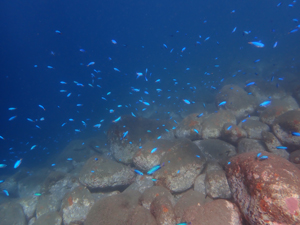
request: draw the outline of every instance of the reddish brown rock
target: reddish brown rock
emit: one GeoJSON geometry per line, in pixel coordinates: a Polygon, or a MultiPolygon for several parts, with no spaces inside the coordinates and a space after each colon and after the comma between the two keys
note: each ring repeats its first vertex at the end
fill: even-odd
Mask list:
{"type": "Polygon", "coordinates": [[[169,199],[173,206],[175,205],[175,200],[173,196],[171,194],[166,188],[158,186],[154,186],[150,188],[144,191],[144,192],[139,199],[139,201],[143,206],[144,207],[149,210],[150,208],[150,206],[154,199],[159,196],[165,196],[169,199]]]}
{"type": "Polygon", "coordinates": [[[189,222],[193,225],[242,225],[242,220],[241,215],[237,206],[233,203],[226,200],[220,199],[205,204],[204,206],[193,205],[187,210],[182,219],[183,222],[189,222]]]}
{"type": "Polygon", "coordinates": [[[138,198],[140,197],[140,193],[137,191],[128,191],[128,192],[108,197],[102,199],[94,204],[87,216],[85,223],[85,225],[104,225],[102,224],[111,225],[123,225],[127,224],[127,221],[130,221],[132,215],[135,215],[135,209],[138,205],[138,198]]]}
{"type": "Polygon", "coordinates": [[[300,164],[300,150],[295,150],[297,151],[293,151],[290,155],[289,158],[289,162],[290,160],[291,162],[296,164],[300,164]]]}
{"type": "Polygon", "coordinates": [[[268,224],[300,224],[300,210],[299,206],[300,196],[300,170],[295,167],[292,163],[283,158],[267,152],[262,152],[262,155],[268,156],[268,159],[264,160],[256,160],[257,152],[248,152],[231,158],[231,163],[226,166],[226,173],[228,180],[234,199],[244,215],[247,221],[251,224],[263,225],[268,224]]]}
{"type": "Polygon", "coordinates": [[[169,225],[174,224],[176,223],[175,219],[175,215],[171,201],[165,196],[157,196],[151,204],[150,209],[151,214],[156,218],[156,221],[158,225],[169,225]]]}
{"type": "Polygon", "coordinates": [[[116,160],[126,164],[131,164],[133,156],[139,149],[139,147],[143,145],[147,142],[152,140],[156,140],[157,137],[167,133],[165,129],[171,130],[172,127],[170,121],[156,120],[148,119],[140,117],[134,117],[130,115],[125,115],[121,117],[121,120],[116,123],[112,123],[107,133],[108,142],[110,145],[110,150],[113,156],[116,160]],[[128,134],[123,139],[124,133],[128,130],[128,134]],[[148,132],[149,129],[152,132],[148,132]],[[159,127],[162,129],[157,129],[159,127]]]}
{"type": "Polygon", "coordinates": [[[294,136],[290,133],[295,132],[300,132],[300,111],[299,109],[297,110],[292,110],[285,113],[276,118],[273,124],[273,131],[276,136],[283,145],[289,147],[300,148],[300,137],[298,136],[294,136]]]}
{"type": "Polygon", "coordinates": [[[197,117],[199,114],[194,113],[187,116],[181,121],[175,131],[175,136],[178,138],[187,138],[191,140],[197,140],[201,139],[202,135],[202,124],[205,119],[205,116],[197,117]],[[199,133],[195,132],[195,128],[198,132],[199,133]]]}
{"type": "Polygon", "coordinates": [[[229,142],[235,144],[237,143],[239,139],[248,137],[246,131],[242,128],[234,124],[230,123],[225,123],[223,127],[221,132],[221,136],[224,140],[229,142]]]}
{"type": "Polygon", "coordinates": [[[286,97],[280,100],[275,99],[271,101],[271,104],[266,107],[263,107],[264,111],[262,112],[260,116],[260,120],[264,123],[269,124],[267,125],[272,125],[272,124],[276,118],[286,112],[291,110],[298,109],[299,107],[297,103],[293,97],[289,96],[286,97]]]}
{"type": "Polygon", "coordinates": [[[175,205],[174,210],[176,218],[176,222],[178,223],[180,222],[182,217],[186,211],[187,211],[190,206],[201,206],[205,204],[205,195],[197,191],[192,190],[188,190],[190,191],[185,192],[175,205]]]}
{"type": "Polygon", "coordinates": [[[248,95],[248,93],[244,90],[238,86],[231,84],[230,85],[226,85],[222,87],[222,88],[216,96],[216,105],[223,101],[225,101],[228,103],[224,105],[225,110],[226,109],[236,116],[236,118],[241,119],[254,112],[256,104],[256,100],[252,95],[248,95]]]}

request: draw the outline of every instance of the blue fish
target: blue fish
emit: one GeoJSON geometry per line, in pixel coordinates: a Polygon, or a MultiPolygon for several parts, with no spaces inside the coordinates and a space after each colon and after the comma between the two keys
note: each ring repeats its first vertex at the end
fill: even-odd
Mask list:
{"type": "Polygon", "coordinates": [[[117,118],[118,119],[111,121],[115,123],[121,120],[121,116],[117,118]]]}
{"type": "Polygon", "coordinates": [[[185,99],[182,100],[187,104],[191,104],[189,100],[185,99]]]}
{"type": "Polygon", "coordinates": [[[260,42],[248,42],[248,44],[251,44],[258,48],[263,48],[264,46],[264,44],[260,42]]]}
{"type": "Polygon", "coordinates": [[[218,106],[221,106],[226,104],[226,101],[224,101],[220,103],[219,102],[218,106]]]}
{"type": "Polygon", "coordinates": [[[157,149],[157,147],[156,147],[151,150],[151,154],[155,152],[157,149]]]}
{"type": "Polygon", "coordinates": [[[295,136],[300,136],[300,133],[298,132],[292,132],[292,135],[295,136]]]}
{"type": "Polygon", "coordinates": [[[8,191],[4,189],[3,192],[4,192],[6,196],[10,196],[9,195],[8,191]]]}
{"type": "Polygon", "coordinates": [[[13,116],[9,118],[9,121],[15,120],[14,119],[18,116],[13,116]]]}
{"type": "Polygon", "coordinates": [[[14,169],[15,169],[19,167],[22,161],[22,157],[21,159],[16,161],[14,165],[14,169]]]}
{"type": "Polygon", "coordinates": [[[268,159],[268,158],[269,157],[264,155],[259,158],[260,161],[268,159]]]}
{"type": "Polygon", "coordinates": [[[200,114],[195,117],[199,118],[204,115],[203,114],[203,113],[200,114]]]}
{"type": "Polygon", "coordinates": [[[143,173],[140,171],[136,169],[133,171],[137,173],[142,176],[143,176],[143,173]]]}
{"type": "Polygon", "coordinates": [[[271,102],[272,101],[268,100],[263,102],[258,106],[265,107],[271,103],[271,102]]]}
{"type": "Polygon", "coordinates": [[[257,160],[261,155],[261,153],[258,153],[256,157],[257,160]]]}
{"type": "Polygon", "coordinates": [[[146,173],[149,175],[151,175],[158,170],[161,169],[161,165],[157,165],[153,167],[146,173]]]}
{"type": "Polygon", "coordinates": [[[286,151],[287,147],[285,146],[278,146],[275,148],[280,149],[285,149],[286,151]]]}
{"type": "Polygon", "coordinates": [[[129,131],[127,131],[123,133],[123,138],[125,138],[127,136],[128,132],[129,131]]]}

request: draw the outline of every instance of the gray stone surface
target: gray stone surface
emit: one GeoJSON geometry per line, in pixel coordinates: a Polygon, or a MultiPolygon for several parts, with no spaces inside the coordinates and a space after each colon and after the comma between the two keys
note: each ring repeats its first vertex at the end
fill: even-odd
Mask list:
{"type": "Polygon", "coordinates": [[[155,185],[163,186],[172,192],[181,192],[191,188],[193,184],[196,177],[200,174],[203,169],[205,165],[206,161],[204,156],[199,149],[194,143],[187,139],[178,139],[173,147],[165,153],[161,160],[161,169],[157,171],[153,174],[153,178],[157,180],[155,185]]]}
{"type": "Polygon", "coordinates": [[[32,225],[61,225],[62,223],[62,219],[58,212],[49,212],[45,214],[44,214],[36,220],[34,224],[32,225]]]}
{"type": "Polygon", "coordinates": [[[234,124],[230,123],[225,123],[223,127],[221,133],[221,138],[226,141],[230,143],[235,144],[242,138],[246,138],[247,136],[247,132],[242,128],[234,124]]]}
{"type": "Polygon", "coordinates": [[[194,142],[205,156],[207,160],[212,161],[216,161],[220,163],[221,165],[225,164],[230,157],[234,155],[236,155],[236,150],[234,146],[224,141],[216,139],[210,139],[206,140],[202,140],[196,141],[194,142]]]}
{"type": "Polygon", "coordinates": [[[266,151],[267,150],[265,145],[263,141],[259,140],[244,138],[243,138],[238,142],[237,151],[239,154],[242,153],[253,151],[258,152],[266,151]]]}
{"type": "Polygon", "coordinates": [[[202,138],[204,139],[215,138],[219,138],[221,135],[221,131],[225,123],[231,123],[236,124],[236,119],[235,117],[230,111],[226,110],[220,110],[216,113],[209,114],[208,117],[207,115],[202,125],[202,138]]]}
{"type": "Polygon", "coordinates": [[[244,117],[245,117],[249,114],[253,113],[257,104],[257,103],[256,99],[251,95],[247,95],[249,94],[244,90],[238,86],[234,85],[230,84],[232,85],[227,85],[223,86],[218,94],[217,93],[216,100],[216,105],[217,105],[221,102],[226,101],[226,103],[223,107],[231,112],[238,120],[244,117]]]}
{"type": "Polygon", "coordinates": [[[256,139],[261,140],[262,138],[262,134],[261,136],[262,131],[268,131],[270,130],[269,126],[259,121],[251,119],[246,119],[246,121],[239,124],[246,132],[247,133],[247,137],[251,139],[256,139]]]}
{"type": "Polygon", "coordinates": [[[63,221],[64,225],[69,225],[79,223],[84,223],[84,222],[89,211],[94,204],[94,199],[90,192],[87,188],[79,186],[72,191],[66,194],[62,202],[62,204],[61,208],[63,221]]]}
{"type": "Polygon", "coordinates": [[[0,205],[0,224],[3,225],[25,225],[27,224],[25,214],[24,214],[22,206],[20,204],[12,202],[8,202],[0,205]]]}
{"type": "Polygon", "coordinates": [[[79,181],[85,186],[92,188],[105,188],[122,186],[129,185],[133,182],[135,178],[135,174],[133,170],[127,166],[123,164],[101,157],[91,157],[86,163],[82,169],[79,176],[79,181]]]}
{"type": "Polygon", "coordinates": [[[225,173],[225,171],[221,170],[214,170],[216,171],[211,171],[207,172],[205,181],[206,193],[208,196],[214,199],[220,198],[225,199],[230,199],[232,196],[231,190],[230,190],[225,173]]]}

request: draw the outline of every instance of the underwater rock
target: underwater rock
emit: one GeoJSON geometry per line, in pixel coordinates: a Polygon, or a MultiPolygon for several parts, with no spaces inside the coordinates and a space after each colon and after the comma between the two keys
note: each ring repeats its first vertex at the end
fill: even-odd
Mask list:
{"type": "Polygon", "coordinates": [[[85,186],[92,188],[109,188],[121,186],[130,185],[134,181],[135,175],[132,169],[124,165],[108,159],[101,157],[92,157],[87,160],[80,173],[79,177],[79,181],[85,186]]]}
{"type": "Polygon", "coordinates": [[[190,206],[185,212],[183,216],[181,221],[187,221],[192,223],[190,224],[198,224],[221,225],[219,224],[226,225],[242,225],[242,217],[237,206],[233,203],[223,199],[220,199],[209,202],[202,206],[194,205],[190,206]]]}
{"type": "Polygon", "coordinates": [[[156,185],[162,186],[166,188],[172,192],[181,192],[186,190],[190,188],[193,184],[195,179],[201,172],[205,165],[206,161],[204,156],[199,149],[194,143],[187,139],[178,139],[173,147],[165,153],[161,159],[161,169],[157,171],[153,174],[153,178],[157,180],[156,185]]]}
{"type": "Polygon", "coordinates": [[[38,197],[33,195],[30,197],[22,198],[18,201],[21,206],[22,206],[24,214],[25,214],[27,220],[28,220],[34,217],[36,210],[37,203],[38,201],[38,197]]]}
{"type": "Polygon", "coordinates": [[[72,140],[63,150],[53,162],[53,160],[49,161],[50,166],[54,161],[55,165],[56,166],[52,167],[50,167],[56,171],[67,173],[73,170],[77,165],[82,165],[79,163],[85,162],[87,158],[88,158],[95,154],[95,148],[94,146],[99,142],[91,142],[91,138],[87,140],[72,140]],[[72,160],[67,160],[70,159],[72,160]]]}
{"type": "Polygon", "coordinates": [[[94,200],[93,197],[87,188],[83,187],[78,187],[73,190],[73,191],[66,194],[62,202],[62,204],[61,208],[64,225],[66,225],[78,223],[83,223],[89,211],[94,204],[94,200]]]}
{"type": "Polygon", "coordinates": [[[95,203],[89,212],[85,221],[85,225],[97,225],[104,224],[115,225],[126,224],[126,222],[131,220],[131,216],[136,214],[134,212],[136,207],[138,206],[138,200],[141,194],[137,191],[128,191],[128,192],[104,198],[95,203]]]}
{"type": "Polygon", "coordinates": [[[265,151],[268,149],[265,146],[264,142],[260,140],[250,139],[246,138],[242,138],[238,143],[237,150],[238,153],[243,153],[252,151],[257,152],[265,151]]]}
{"type": "Polygon", "coordinates": [[[51,212],[47,213],[38,218],[33,225],[61,225],[62,223],[62,219],[58,212],[51,212]]]}
{"type": "Polygon", "coordinates": [[[251,95],[247,95],[249,94],[243,89],[238,86],[234,85],[230,84],[232,85],[227,85],[223,86],[219,93],[216,95],[216,99],[215,101],[217,105],[221,102],[226,101],[224,108],[228,110],[239,120],[244,117],[248,115],[253,113],[257,104],[257,103],[256,99],[251,95]]]}
{"type": "Polygon", "coordinates": [[[169,191],[169,190],[163,187],[159,186],[154,186],[150,188],[145,190],[144,193],[140,196],[139,201],[142,205],[145,208],[149,210],[150,210],[150,206],[154,199],[158,196],[165,196],[169,199],[173,207],[175,204],[175,200],[173,196],[169,191]]]}
{"type": "Polygon", "coordinates": [[[226,164],[227,160],[232,156],[237,154],[236,150],[234,146],[224,141],[216,139],[209,139],[207,140],[201,140],[193,142],[198,146],[198,147],[202,153],[206,158],[209,161],[215,161],[221,164],[222,165],[226,164]]]}
{"type": "Polygon", "coordinates": [[[40,192],[41,191],[41,187],[44,181],[49,173],[47,171],[43,170],[40,172],[36,172],[32,173],[32,175],[23,179],[18,182],[18,192],[20,197],[22,198],[31,197],[36,193],[40,192]]]}
{"type": "Polygon", "coordinates": [[[279,140],[284,146],[296,148],[300,148],[300,137],[298,136],[294,136],[290,133],[295,132],[300,132],[300,110],[293,110],[285,113],[276,118],[273,124],[273,131],[276,136],[279,140]]]}
{"type": "Polygon", "coordinates": [[[221,131],[221,138],[233,144],[235,144],[237,143],[239,139],[247,137],[247,135],[246,131],[242,128],[234,124],[230,123],[225,123],[221,131]]]}
{"type": "Polygon", "coordinates": [[[206,173],[205,185],[206,193],[208,196],[214,199],[218,198],[229,199],[232,197],[232,194],[230,190],[224,170],[216,170],[214,171],[210,171],[206,173]]]}
{"type": "MultiPolygon", "coordinates": [[[[297,151],[293,151],[289,156],[289,161],[295,164],[300,164],[300,150],[295,150],[297,151]]],[[[300,169],[299,166],[298,168],[300,169]]]]}
{"type": "Polygon", "coordinates": [[[170,122],[166,122],[161,120],[153,120],[140,117],[135,117],[126,115],[121,117],[120,121],[112,124],[108,132],[108,141],[110,145],[110,150],[113,156],[116,160],[126,164],[132,163],[132,159],[134,155],[138,150],[140,146],[142,146],[147,142],[153,140],[172,129],[170,122]]]}
{"type": "Polygon", "coordinates": [[[259,121],[251,119],[246,119],[246,121],[240,123],[239,126],[245,130],[247,134],[247,137],[251,139],[258,139],[258,140],[262,139],[261,131],[268,131],[270,130],[269,126],[259,121]]]}
{"type": "Polygon", "coordinates": [[[126,225],[157,225],[156,221],[152,214],[151,214],[149,210],[146,209],[142,206],[138,205],[134,210],[129,217],[128,222],[127,220],[126,225]]]}
{"type": "Polygon", "coordinates": [[[35,217],[31,218],[28,222],[28,225],[32,225],[36,222],[36,218],[35,217]]]}
{"type": "Polygon", "coordinates": [[[23,179],[29,176],[29,173],[27,173],[28,169],[26,168],[20,168],[15,174],[6,178],[6,177],[4,178],[5,182],[0,183],[0,190],[4,190],[8,191],[9,195],[9,196],[13,197],[17,197],[19,193],[18,192],[18,182],[23,179]]]}
{"type": "Polygon", "coordinates": [[[278,100],[277,99],[271,100],[271,104],[266,107],[262,107],[263,110],[260,115],[260,120],[264,123],[268,125],[272,125],[275,119],[279,116],[288,111],[298,109],[299,107],[297,103],[293,97],[289,96],[285,97],[285,98],[278,100]]]}
{"type": "Polygon", "coordinates": [[[73,190],[75,188],[79,186],[80,184],[77,178],[73,177],[69,174],[64,173],[56,171],[52,171],[48,176],[44,182],[42,186],[41,192],[46,194],[50,194],[54,196],[59,200],[62,200],[66,193],[73,190]]]}
{"type": "Polygon", "coordinates": [[[189,190],[183,194],[177,202],[174,208],[176,223],[180,223],[182,219],[183,216],[188,208],[192,206],[201,206],[205,204],[205,195],[196,191],[192,190],[189,190]]]}
{"type": "Polygon", "coordinates": [[[266,100],[273,99],[281,99],[287,96],[287,94],[283,88],[279,86],[280,87],[276,87],[276,83],[272,83],[264,81],[257,81],[256,80],[255,85],[252,85],[245,87],[245,89],[248,93],[252,93],[252,94],[256,99],[259,103],[260,103],[266,100]]]}
{"type": "Polygon", "coordinates": [[[205,184],[206,174],[204,173],[202,174],[201,174],[195,179],[194,186],[194,190],[201,193],[201,194],[206,195],[206,191],[205,184]]]}
{"type": "Polygon", "coordinates": [[[104,198],[111,196],[120,194],[120,191],[118,191],[106,192],[108,191],[104,192],[91,193],[95,201],[96,202],[104,198]]]}
{"type": "Polygon", "coordinates": [[[202,138],[204,139],[215,138],[219,138],[221,135],[221,131],[225,123],[231,123],[236,124],[236,119],[235,117],[230,111],[226,110],[221,110],[216,113],[208,114],[210,115],[206,116],[204,121],[202,124],[202,138]]]}
{"type": "Polygon", "coordinates": [[[26,222],[25,214],[24,214],[22,206],[20,204],[12,202],[8,202],[0,205],[0,224],[3,225],[14,225],[12,224],[20,225],[24,225],[28,224],[26,222]]]}
{"type": "Polygon", "coordinates": [[[279,156],[266,152],[262,152],[262,155],[268,156],[268,159],[263,160],[257,159],[257,152],[250,152],[231,157],[231,163],[226,166],[226,173],[229,185],[233,194],[234,199],[247,221],[251,224],[259,224],[264,225],[268,223],[271,224],[300,224],[300,210],[299,206],[300,196],[300,170],[287,160],[279,156]]]}
{"type": "Polygon", "coordinates": [[[263,131],[262,134],[263,140],[266,146],[268,151],[272,153],[282,157],[286,159],[290,158],[289,157],[289,153],[284,149],[279,149],[276,147],[281,146],[282,146],[278,139],[277,139],[273,133],[269,132],[267,132],[263,131]]]}
{"type": "Polygon", "coordinates": [[[190,114],[182,120],[176,128],[175,133],[175,137],[180,138],[186,138],[192,140],[197,140],[201,139],[202,135],[202,124],[205,119],[205,115],[203,115],[199,117],[199,114],[190,114]]]}
{"type": "Polygon", "coordinates": [[[168,140],[160,139],[161,140],[150,141],[144,144],[143,147],[136,152],[133,158],[133,162],[136,167],[141,170],[145,172],[149,170],[154,166],[162,163],[162,158],[166,153],[168,151],[173,147],[178,144],[180,143],[180,141],[176,139],[172,140],[168,140]],[[151,153],[151,151],[156,148],[155,152],[151,153]]]}
{"type": "Polygon", "coordinates": [[[141,176],[142,175],[137,175],[134,183],[133,183],[127,188],[126,188],[124,192],[128,191],[129,190],[136,190],[142,193],[147,189],[148,189],[154,186],[154,182],[152,181],[152,177],[150,176],[145,176],[147,175],[141,176]]]}
{"type": "Polygon", "coordinates": [[[154,216],[158,225],[165,225],[174,224],[176,223],[174,210],[171,201],[165,196],[157,196],[153,201],[151,204],[150,209],[151,214],[154,216]]]}
{"type": "Polygon", "coordinates": [[[36,217],[38,220],[41,216],[50,212],[55,212],[59,211],[61,204],[61,198],[60,200],[57,196],[50,194],[44,194],[46,195],[41,195],[38,199],[37,205],[36,208],[36,217]]]}

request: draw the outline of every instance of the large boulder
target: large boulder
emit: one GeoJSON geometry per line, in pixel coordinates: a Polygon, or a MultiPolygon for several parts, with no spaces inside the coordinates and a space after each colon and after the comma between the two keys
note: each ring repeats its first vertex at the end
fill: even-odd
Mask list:
{"type": "Polygon", "coordinates": [[[185,212],[180,222],[189,222],[193,225],[221,225],[219,224],[226,225],[242,225],[242,218],[238,208],[235,204],[226,200],[220,199],[207,203],[203,206],[195,205],[191,205],[185,212]]]}
{"type": "Polygon", "coordinates": [[[267,125],[272,125],[275,119],[279,116],[288,111],[298,109],[299,107],[296,101],[293,97],[289,96],[288,96],[284,98],[279,100],[280,99],[275,99],[271,101],[270,105],[269,105],[266,107],[262,107],[263,110],[260,115],[260,120],[264,123],[269,124],[267,125]]]}
{"type": "Polygon", "coordinates": [[[107,188],[120,187],[130,185],[134,181],[135,175],[132,169],[127,166],[120,163],[115,162],[114,160],[110,160],[102,157],[90,157],[85,164],[82,169],[79,175],[79,181],[84,185],[90,188],[107,188]]]}
{"type": "Polygon", "coordinates": [[[240,119],[254,112],[255,108],[257,104],[256,100],[252,95],[248,95],[248,93],[244,90],[238,86],[234,85],[224,85],[216,97],[216,101],[217,105],[222,102],[226,100],[226,104],[224,105],[225,109],[229,110],[237,119],[240,119]]]}
{"type": "Polygon", "coordinates": [[[140,117],[135,117],[126,115],[121,117],[121,119],[115,123],[112,124],[107,134],[108,138],[108,142],[110,145],[110,150],[113,156],[116,160],[126,164],[132,163],[132,159],[134,155],[138,150],[140,146],[149,141],[153,140],[162,135],[169,132],[172,127],[170,122],[166,122],[161,120],[153,120],[140,117]]]}
{"type": "MultiPolygon", "coordinates": [[[[138,200],[141,194],[137,191],[128,191],[128,192],[108,197],[102,199],[95,203],[89,212],[85,221],[85,225],[104,225],[102,224],[111,225],[116,225],[127,224],[127,220],[128,221],[132,220],[132,215],[135,215],[135,209],[138,205],[138,200]]],[[[143,223],[139,223],[142,225],[143,223]]]]}
{"type": "Polygon", "coordinates": [[[210,161],[214,161],[218,162],[222,165],[228,161],[226,160],[232,156],[236,155],[236,150],[234,146],[224,141],[216,139],[208,139],[206,140],[201,140],[193,142],[198,146],[198,147],[203,155],[205,155],[206,159],[210,161]]]}
{"type": "Polygon", "coordinates": [[[294,136],[293,137],[292,132],[300,132],[300,110],[292,110],[283,114],[276,118],[273,124],[273,131],[276,136],[283,145],[286,146],[294,148],[300,148],[300,137],[298,136],[294,136]]]}
{"type": "Polygon", "coordinates": [[[156,185],[165,187],[172,192],[181,192],[191,188],[193,184],[195,179],[201,172],[205,165],[206,161],[204,156],[197,146],[194,143],[187,139],[179,139],[175,141],[173,146],[162,156],[160,164],[162,166],[160,170],[156,171],[153,175],[154,179],[156,179],[156,185]]]}
{"type": "Polygon", "coordinates": [[[87,188],[81,186],[76,188],[71,192],[67,193],[63,199],[61,208],[64,225],[69,225],[79,223],[79,224],[84,222],[89,211],[95,202],[93,197],[87,188]]]}
{"type": "Polygon", "coordinates": [[[300,196],[300,170],[287,160],[279,156],[266,152],[261,152],[260,158],[267,155],[268,159],[257,158],[257,152],[249,152],[232,157],[226,168],[226,173],[229,185],[233,194],[234,199],[247,221],[251,224],[263,225],[268,224],[300,224],[300,210],[299,206],[300,196]]]}

